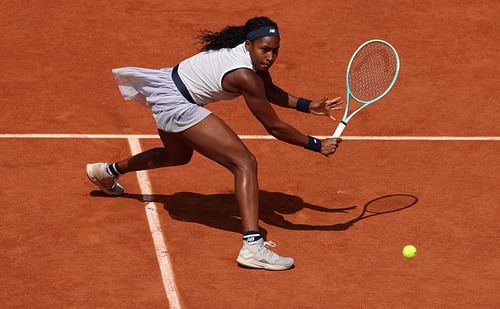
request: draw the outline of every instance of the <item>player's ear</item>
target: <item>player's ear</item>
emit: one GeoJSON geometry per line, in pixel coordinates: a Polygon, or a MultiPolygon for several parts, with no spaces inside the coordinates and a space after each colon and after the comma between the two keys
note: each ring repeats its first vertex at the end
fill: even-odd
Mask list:
{"type": "Polygon", "coordinates": [[[252,44],[250,40],[245,40],[245,47],[247,50],[248,52],[250,49],[251,44],[252,44]]]}

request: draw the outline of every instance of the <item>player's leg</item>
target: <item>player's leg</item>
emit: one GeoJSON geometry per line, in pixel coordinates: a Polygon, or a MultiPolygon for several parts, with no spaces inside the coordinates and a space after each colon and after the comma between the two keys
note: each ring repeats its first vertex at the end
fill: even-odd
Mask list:
{"type": "Polygon", "coordinates": [[[243,230],[258,230],[258,217],[259,209],[258,192],[257,169],[257,163],[255,158],[234,132],[221,120],[216,115],[211,114],[198,124],[183,132],[178,133],[187,144],[203,155],[219,163],[228,169],[233,173],[235,182],[235,193],[240,208],[240,212],[242,219],[243,230]]]}
{"type": "Polygon", "coordinates": [[[193,149],[178,137],[176,133],[168,133],[161,130],[157,130],[161,139],[165,147],[158,147],[147,150],[116,163],[116,167],[119,173],[122,174],[135,171],[153,169],[164,167],[182,165],[186,164],[192,159],[193,149]]]}
{"type": "Polygon", "coordinates": [[[135,171],[152,169],[169,166],[182,165],[188,163],[191,159],[194,150],[173,133],[169,133],[159,130],[160,136],[165,147],[158,147],[147,150],[123,160],[113,163],[95,163],[87,165],[87,177],[104,192],[110,195],[119,195],[123,193],[124,189],[117,181],[118,177],[122,174],[135,171]]]}
{"type": "Polygon", "coordinates": [[[232,130],[221,120],[216,115],[212,114],[195,126],[179,134],[187,144],[200,153],[224,166],[233,173],[235,182],[235,192],[239,206],[243,229],[243,245],[238,255],[237,262],[242,265],[255,268],[263,268],[271,270],[283,270],[292,267],[295,261],[291,258],[280,256],[265,247],[269,245],[275,247],[274,243],[264,241],[263,237],[258,228],[259,206],[257,172],[257,163],[255,158],[232,130]]]}

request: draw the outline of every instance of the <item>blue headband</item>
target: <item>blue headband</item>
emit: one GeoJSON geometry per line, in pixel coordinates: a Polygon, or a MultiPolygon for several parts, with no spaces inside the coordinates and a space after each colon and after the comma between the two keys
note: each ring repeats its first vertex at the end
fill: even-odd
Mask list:
{"type": "Polygon", "coordinates": [[[261,27],[254,30],[250,32],[246,35],[246,39],[252,41],[256,39],[268,36],[272,36],[279,37],[279,33],[277,27],[271,26],[264,26],[266,27],[261,27]]]}

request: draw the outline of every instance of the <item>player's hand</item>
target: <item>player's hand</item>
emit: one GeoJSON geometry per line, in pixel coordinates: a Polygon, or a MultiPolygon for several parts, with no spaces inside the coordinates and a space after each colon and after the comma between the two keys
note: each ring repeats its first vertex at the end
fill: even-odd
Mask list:
{"type": "Polygon", "coordinates": [[[334,154],[342,140],[341,138],[328,138],[321,140],[321,149],[320,153],[327,157],[334,154]]]}
{"type": "Polygon", "coordinates": [[[324,98],[318,101],[311,102],[309,106],[309,109],[310,113],[314,115],[327,116],[331,119],[335,121],[336,119],[333,117],[332,112],[336,110],[341,110],[343,106],[341,106],[343,102],[340,97],[335,98],[330,100],[325,96],[324,98]]]}

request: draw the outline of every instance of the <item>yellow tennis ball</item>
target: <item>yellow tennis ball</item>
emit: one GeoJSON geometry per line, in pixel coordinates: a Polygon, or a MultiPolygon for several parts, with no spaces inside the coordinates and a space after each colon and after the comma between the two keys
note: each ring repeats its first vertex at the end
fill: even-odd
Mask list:
{"type": "Polygon", "coordinates": [[[403,248],[402,252],[403,256],[408,259],[412,259],[416,256],[417,252],[417,250],[415,246],[411,245],[407,245],[403,248]]]}

